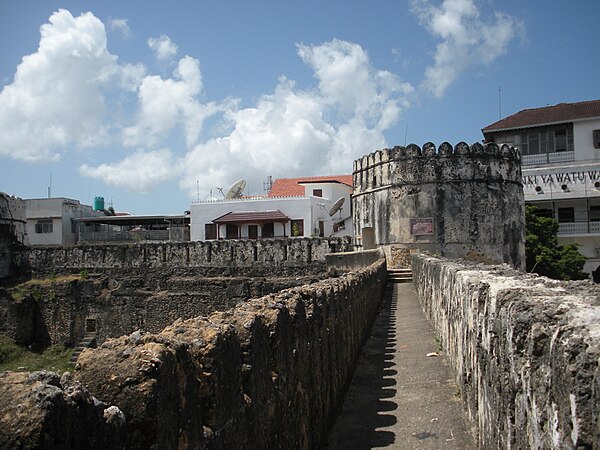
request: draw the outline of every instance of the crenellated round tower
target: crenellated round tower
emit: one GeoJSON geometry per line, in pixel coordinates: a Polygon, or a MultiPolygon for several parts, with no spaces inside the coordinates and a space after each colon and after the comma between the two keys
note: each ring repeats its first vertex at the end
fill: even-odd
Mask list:
{"type": "Polygon", "coordinates": [[[447,141],[437,148],[430,142],[421,147],[413,144],[403,147],[386,148],[362,157],[354,162],[352,206],[356,245],[365,249],[382,247],[392,262],[400,260],[415,249],[425,250],[453,258],[466,258],[495,263],[506,262],[518,268],[524,268],[524,198],[521,174],[521,159],[518,150],[505,146],[458,143],[454,148],[447,141]]]}

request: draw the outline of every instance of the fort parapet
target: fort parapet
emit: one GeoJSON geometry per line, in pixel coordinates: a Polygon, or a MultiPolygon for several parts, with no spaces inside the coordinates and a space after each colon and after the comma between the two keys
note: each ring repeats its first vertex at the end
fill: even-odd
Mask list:
{"type": "Polygon", "coordinates": [[[353,178],[353,218],[357,244],[366,249],[382,246],[392,264],[399,249],[408,252],[415,249],[430,251],[450,258],[465,257],[497,263],[504,262],[519,268],[524,268],[524,202],[519,151],[507,146],[474,144],[470,146],[462,142],[453,147],[447,142],[437,148],[430,142],[421,147],[413,144],[403,147],[385,148],[354,161],[353,178]]]}

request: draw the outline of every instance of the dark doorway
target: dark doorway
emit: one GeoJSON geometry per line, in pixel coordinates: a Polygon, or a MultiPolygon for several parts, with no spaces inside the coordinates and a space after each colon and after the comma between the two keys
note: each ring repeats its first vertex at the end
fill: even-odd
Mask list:
{"type": "Polygon", "coordinates": [[[248,228],[248,237],[251,239],[257,239],[258,237],[258,226],[256,225],[249,225],[248,228]]]}
{"type": "Polygon", "coordinates": [[[95,319],[86,319],[85,326],[85,332],[88,333],[93,333],[97,332],[97,320],[95,319]]]}
{"type": "Polygon", "coordinates": [[[318,222],[319,228],[319,237],[324,237],[324,221],[320,221],[318,222]]]}
{"type": "Polygon", "coordinates": [[[239,227],[236,225],[231,224],[227,224],[226,227],[226,238],[229,239],[238,239],[239,237],[239,227]]]}
{"type": "Polygon", "coordinates": [[[274,223],[270,222],[272,223],[265,223],[262,227],[262,233],[261,233],[263,238],[270,238],[274,237],[274,223]]]}

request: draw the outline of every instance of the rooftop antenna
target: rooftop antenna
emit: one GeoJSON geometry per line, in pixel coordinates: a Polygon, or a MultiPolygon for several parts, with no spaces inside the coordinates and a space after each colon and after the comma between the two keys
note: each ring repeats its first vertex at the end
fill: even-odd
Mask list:
{"type": "Polygon", "coordinates": [[[501,86],[499,86],[498,91],[498,95],[499,113],[499,121],[502,117],[501,108],[501,86]]]}
{"type": "Polygon", "coordinates": [[[223,188],[221,187],[216,187],[216,190],[222,194],[220,195],[224,196],[222,197],[225,198],[225,194],[223,188]]]}
{"type": "Polygon", "coordinates": [[[266,181],[267,182],[263,182],[263,190],[267,192],[270,192],[272,188],[273,183],[272,176],[269,175],[266,181]]]}
{"type": "Polygon", "coordinates": [[[197,202],[199,202],[199,181],[198,179],[196,183],[197,193],[197,202]]]}
{"type": "Polygon", "coordinates": [[[225,196],[226,199],[233,199],[242,197],[243,192],[246,186],[246,181],[242,179],[236,181],[229,189],[226,195],[225,196]]]}
{"type": "Polygon", "coordinates": [[[51,198],[52,179],[52,173],[50,173],[50,177],[48,189],[48,198],[51,198]]]}
{"type": "Polygon", "coordinates": [[[342,218],[341,213],[341,212],[343,208],[342,207],[345,201],[345,197],[340,197],[334,204],[330,210],[329,213],[330,217],[333,217],[339,210],[340,214],[340,219],[342,218]]]}
{"type": "Polygon", "coordinates": [[[405,128],[404,144],[405,147],[406,145],[407,139],[408,123],[405,128]]]}

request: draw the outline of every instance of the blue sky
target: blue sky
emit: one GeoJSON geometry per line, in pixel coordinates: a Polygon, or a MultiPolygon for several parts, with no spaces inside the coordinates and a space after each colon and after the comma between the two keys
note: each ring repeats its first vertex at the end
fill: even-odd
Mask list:
{"type": "Polygon", "coordinates": [[[289,2],[275,1],[166,2],[148,1],[0,1],[0,191],[26,198],[45,197],[52,177],[52,195],[70,197],[89,204],[100,194],[118,210],[141,214],[184,212],[195,199],[202,199],[244,177],[248,182],[247,194],[262,194],[266,176],[283,177],[352,173],[352,160],[380,148],[408,143],[481,141],[481,128],[520,109],[600,98],[600,4],[597,0],[553,1],[446,0],[289,2]]]}

